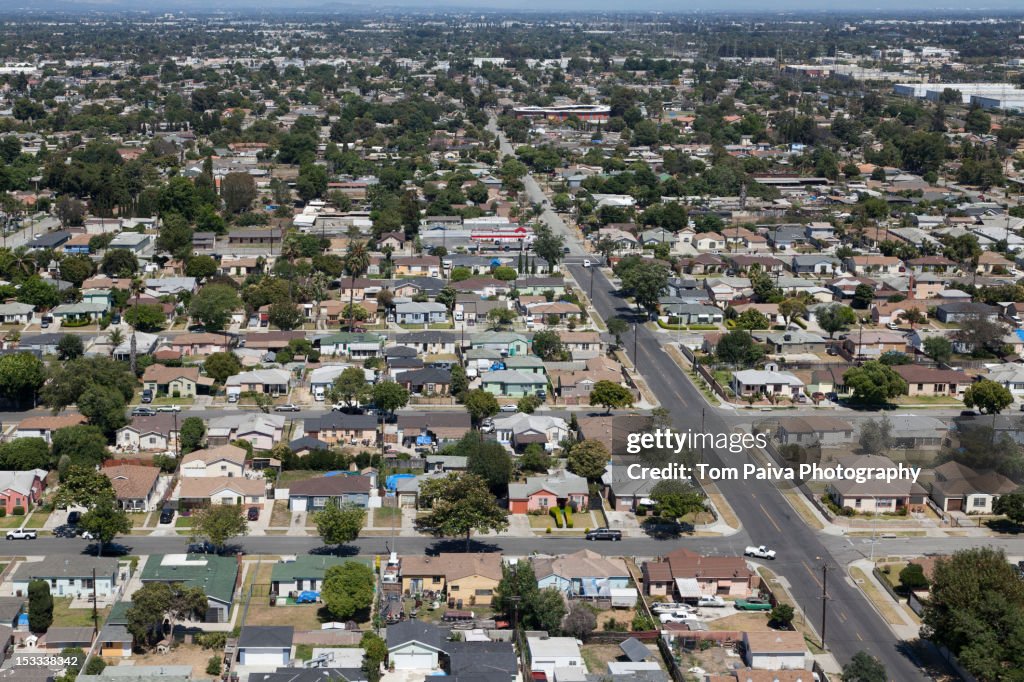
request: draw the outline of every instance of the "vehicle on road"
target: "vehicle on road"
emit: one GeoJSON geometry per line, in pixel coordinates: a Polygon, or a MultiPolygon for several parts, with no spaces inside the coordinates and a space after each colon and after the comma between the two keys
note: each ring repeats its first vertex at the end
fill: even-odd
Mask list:
{"type": "Polygon", "coordinates": [[[766,559],[773,560],[776,558],[776,554],[775,550],[768,549],[765,545],[759,546],[747,546],[744,551],[744,556],[766,559]]]}
{"type": "Polygon", "coordinates": [[[174,404],[176,405],[162,405],[157,407],[156,410],[158,412],[180,412],[182,409],[180,405],[174,404]]]}
{"type": "Polygon", "coordinates": [[[601,540],[616,541],[620,541],[622,538],[622,532],[619,530],[614,530],[607,528],[597,528],[586,533],[586,540],[591,541],[601,540]]]}
{"type": "Polygon", "coordinates": [[[96,538],[90,531],[84,530],[78,530],[78,537],[83,538],[81,539],[92,540],[96,538]]]}
{"type": "Polygon", "coordinates": [[[188,553],[215,553],[215,547],[209,541],[204,541],[188,544],[188,553]]]}
{"type": "Polygon", "coordinates": [[[582,263],[584,268],[590,268],[591,266],[591,261],[588,259],[584,259],[582,263]]]}
{"type": "Polygon", "coordinates": [[[519,411],[517,406],[514,404],[509,404],[501,406],[500,411],[504,413],[514,413],[519,411]]]}
{"type": "Polygon", "coordinates": [[[750,598],[748,599],[739,599],[734,602],[734,605],[737,610],[746,611],[769,611],[772,609],[772,605],[767,600],[759,598],[750,598]]]}
{"type": "Polygon", "coordinates": [[[296,412],[300,411],[300,407],[292,403],[286,403],[288,404],[279,405],[274,408],[276,412],[296,412]]]}
{"type": "Polygon", "coordinates": [[[247,512],[247,517],[249,521],[257,521],[259,518],[259,509],[255,507],[250,507],[247,512]]]}
{"type": "Polygon", "coordinates": [[[28,530],[21,528],[10,530],[6,533],[6,540],[33,540],[37,538],[37,534],[36,530],[28,530]]]}
{"type": "Polygon", "coordinates": [[[697,607],[709,607],[716,608],[725,607],[727,603],[723,598],[717,595],[707,595],[699,598],[697,602],[697,607]]]}
{"type": "Polygon", "coordinates": [[[165,507],[161,512],[159,520],[160,524],[170,524],[174,518],[175,512],[173,508],[165,507]]]}

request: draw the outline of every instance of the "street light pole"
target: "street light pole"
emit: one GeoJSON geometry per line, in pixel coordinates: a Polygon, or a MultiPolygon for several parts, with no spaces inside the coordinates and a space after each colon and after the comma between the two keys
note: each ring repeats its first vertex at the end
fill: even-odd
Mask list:
{"type": "Polygon", "coordinates": [[[637,346],[638,330],[637,325],[635,322],[633,325],[634,337],[633,354],[634,370],[638,372],[638,363],[637,346]]]}
{"type": "Polygon", "coordinates": [[[827,579],[828,567],[827,563],[823,563],[822,568],[823,575],[822,584],[822,601],[821,624],[821,648],[826,651],[826,626],[827,602],[828,598],[827,593],[827,579]]]}

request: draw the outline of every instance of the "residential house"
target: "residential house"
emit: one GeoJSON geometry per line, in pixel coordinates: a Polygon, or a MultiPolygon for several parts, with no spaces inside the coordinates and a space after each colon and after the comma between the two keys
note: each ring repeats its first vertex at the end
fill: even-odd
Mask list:
{"type": "Polygon", "coordinates": [[[907,345],[907,339],[903,333],[885,330],[860,330],[855,333],[849,333],[843,344],[849,353],[857,357],[863,356],[869,359],[877,359],[886,352],[905,352],[907,345]]]}
{"type": "Polygon", "coordinates": [[[81,414],[68,413],[70,414],[36,416],[23,419],[18,423],[13,435],[14,438],[41,438],[51,445],[53,432],[63,428],[85,424],[87,419],[81,414]]]}
{"type": "Polygon", "coordinates": [[[1019,486],[1012,480],[994,471],[979,471],[955,461],[948,461],[934,469],[935,479],[932,483],[930,496],[943,512],[961,512],[967,514],[993,514],[993,506],[1000,496],[1017,491],[1019,486]]]}
{"type": "Polygon", "coordinates": [[[510,416],[494,418],[494,434],[498,442],[520,451],[534,443],[542,445],[547,451],[553,451],[563,439],[567,437],[569,432],[567,423],[561,418],[534,414],[516,413],[510,416]]]}
{"type": "Polygon", "coordinates": [[[286,419],[283,414],[246,413],[242,412],[209,418],[207,429],[207,443],[209,447],[227,445],[236,440],[247,440],[256,451],[264,451],[269,450],[282,440],[286,419]]]}
{"type": "Polygon", "coordinates": [[[52,655],[56,655],[68,649],[78,649],[87,650],[91,649],[95,632],[94,628],[85,626],[73,626],[69,627],[50,627],[41,637],[37,644],[38,647],[52,655]]]}
{"type": "Polygon", "coordinates": [[[803,635],[798,631],[785,631],[770,630],[766,631],[744,631],[743,636],[743,653],[745,663],[752,668],[775,671],[795,669],[806,670],[808,665],[807,645],[803,635]]]}
{"type": "Polygon", "coordinates": [[[244,505],[248,507],[262,507],[266,501],[267,483],[263,478],[245,478],[221,476],[181,478],[178,491],[179,508],[184,509],[204,508],[213,505],[244,505]]]}
{"type": "Polygon", "coordinates": [[[290,664],[292,657],[292,642],[294,634],[294,627],[290,625],[286,626],[258,626],[246,625],[241,628],[237,642],[238,662],[239,666],[286,666],[290,664]]]}
{"type": "Polygon", "coordinates": [[[330,364],[316,367],[310,372],[309,378],[310,392],[316,401],[321,401],[325,400],[326,394],[332,387],[336,379],[347,369],[352,366],[347,364],[330,364]]]}
{"type": "Polygon", "coordinates": [[[824,353],[826,349],[826,340],[817,334],[795,330],[777,333],[768,334],[766,338],[769,351],[776,354],[817,354],[824,353]]]}
{"type": "Polygon", "coordinates": [[[409,412],[402,410],[397,415],[397,439],[400,444],[405,445],[415,443],[419,438],[427,437],[431,443],[437,443],[452,442],[460,439],[471,427],[471,419],[469,414],[465,409],[456,411],[409,412]]]}
{"type": "Polygon", "coordinates": [[[927,319],[927,310],[928,306],[926,301],[914,299],[906,299],[898,302],[881,301],[873,303],[871,307],[871,319],[876,324],[886,324],[895,323],[905,319],[906,314],[911,310],[915,310],[927,319]]]}
{"type": "Polygon", "coordinates": [[[669,324],[690,325],[714,325],[721,324],[724,319],[723,311],[717,307],[709,305],[674,302],[680,299],[663,299],[658,302],[663,317],[669,324]]]}
{"type": "Polygon", "coordinates": [[[716,232],[706,232],[697,234],[693,237],[692,242],[693,247],[702,252],[708,252],[717,253],[726,249],[726,240],[722,235],[716,232]]]}
{"type": "Polygon", "coordinates": [[[539,391],[547,389],[547,381],[545,377],[540,375],[509,370],[499,370],[486,373],[481,379],[481,388],[486,391],[499,396],[510,397],[521,397],[529,395],[534,395],[539,391]]]}
{"type": "Polygon", "coordinates": [[[231,256],[224,256],[219,263],[219,273],[227,276],[244,278],[251,274],[259,272],[265,265],[259,257],[231,256]]]}
{"type": "Polygon", "coordinates": [[[63,304],[56,306],[51,312],[54,318],[61,322],[68,321],[77,321],[87,320],[94,322],[98,321],[107,311],[109,307],[106,303],[98,302],[81,301],[83,302],[63,304]]]}
{"type": "Polygon", "coordinates": [[[986,275],[1005,274],[1011,271],[1014,265],[1011,261],[994,251],[986,250],[978,257],[977,273],[986,275]]]}
{"type": "Polygon", "coordinates": [[[788,372],[763,370],[743,370],[734,372],[731,387],[738,396],[776,395],[795,397],[803,393],[804,382],[794,375],[788,372]]]}
{"type": "Polygon", "coordinates": [[[33,319],[34,315],[35,306],[29,304],[14,301],[0,304],[0,324],[27,324],[33,319]]]}
{"type": "Polygon", "coordinates": [[[956,302],[943,303],[937,306],[935,312],[935,318],[944,323],[962,323],[977,318],[995,321],[999,314],[999,308],[982,303],[966,301],[956,302]]]}
{"type": "Polygon", "coordinates": [[[693,257],[680,259],[679,262],[683,272],[694,275],[709,275],[723,272],[726,266],[725,260],[719,256],[713,253],[701,253],[693,257]]]}
{"type": "Polygon", "coordinates": [[[540,376],[546,376],[546,371],[544,363],[539,357],[531,355],[522,355],[505,358],[503,362],[505,369],[528,374],[534,374],[540,376]]]}
{"type": "Polygon", "coordinates": [[[14,596],[27,596],[30,582],[37,579],[47,581],[52,596],[91,597],[95,591],[96,597],[109,598],[116,594],[123,576],[117,558],[88,556],[50,555],[39,561],[21,561],[10,577],[14,596]]]}
{"type": "Polygon", "coordinates": [[[783,272],[785,268],[785,264],[780,260],[772,256],[764,255],[754,255],[738,254],[725,257],[731,265],[732,272],[736,274],[747,273],[751,268],[755,266],[763,272],[773,274],[779,274],[783,272]]]}
{"type": "MultiPolygon", "coordinates": [[[[826,488],[828,494],[836,505],[848,508],[860,513],[896,513],[900,510],[919,511],[924,507],[928,492],[919,484],[910,480],[895,480],[890,482],[872,478],[858,482],[855,477],[828,482],[826,488]]],[[[839,459],[838,466],[847,469],[860,470],[864,469],[895,468],[895,464],[889,458],[878,455],[849,455],[839,459]]]]}
{"type": "Polygon", "coordinates": [[[185,454],[181,461],[180,474],[182,478],[233,477],[240,477],[244,475],[247,451],[240,447],[229,444],[201,449],[185,454]]]}
{"type": "Polygon", "coordinates": [[[169,584],[182,583],[185,587],[198,588],[207,596],[207,610],[202,619],[205,623],[227,623],[230,619],[230,613],[240,565],[236,558],[211,554],[154,554],[149,556],[142,569],[140,579],[142,583],[161,582],[169,584]]]}
{"type": "Polygon", "coordinates": [[[585,549],[570,554],[551,557],[533,556],[531,560],[540,589],[554,587],[571,598],[580,597],[610,597],[613,590],[626,589],[630,587],[632,580],[623,560],[618,558],[607,558],[591,550],[585,549]]]}
{"type": "Polygon", "coordinates": [[[455,332],[438,330],[426,330],[396,334],[393,338],[393,345],[385,349],[385,354],[394,354],[396,348],[403,347],[409,348],[424,356],[441,355],[454,355],[459,345],[459,337],[455,332]]]}
{"type": "Polygon", "coordinates": [[[731,306],[737,315],[741,315],[748,310],[755,310],[765,316],[771,325],[785,326],[787,323],[786,317],[779,311],[779,305],[775,303],[743,303],[731,306]]]}
{"type": "Polygon", "coordinates": [[[441,662],[441,657],[446,654],[446,636],[442,630],[433,624],[414,619],[409,619],[387,626],[386,640],[388,652],[388,665],[398,671],[414,670],[418,671],[439,669],[441,662]]]}
{"type": "Polygon", "coordinates": [[[0,471],[0,509],[4,509],[6,517],[14,515],[15,508],[19,508],[27,512],[34,506],[39,503],[46,486],[45,481],[48,473],[40,468],[22,471],[0,471]]]}
{"type": "Polygon", "coordinates": [[[515,289],[522,295],[543,295],[549,291],[553,293],[555,298],[564,296],[566,292],[566,281],[560,277],[544,277],[532,276],[530,277],[522,277],[516,280],[515,285],[515,289]]]}
{"type": "Polygon", "coordinates": [[[403,386],[412,394],[431,396],[438,395],[449,395],[452,377],[449,370],[426,367],[426,368],[403,371],[395,378],[396,382],[403,386]]]}
{"type": "Polygon", "coordinates": [[[754,294],[749,279],[742,277],[722,277],[718,278],[709,278],[705,280],[705,287],[713,302],[717,304],[727,304],[741,299],[745,300],[754,294]]]}
{"type": "Polygon", "coordinates": [[[146,367],[142,380],[144,389],[152,391],[153,395],[162,395],[188,398],[195,397],[201,388],[206,393],[215,381],[211,377],[201,376],[198,367],[170,367],[159,364],[154,364],[146,367]]]}
{"type": "Polygon", "coordinates": [[[546,512],[552,508],[574,505],[576,509],[586,509],[589,501],[589,487],[586,479],[575,475],[563,469],[544,476],[528,477],[525,483],[510,483],[509,488],[509,508],[512,513],[525,513],[533,511],[546,512]]]}
{"type": "Polygon", "coordinates": [[[352,415],[341,412],[329,412],[318,418],[311,418],[304,421],[305,435],[328,443],[332,446],[355,445],[361,444],[367,446],[377,442],[377,420],[375,416],[362,414],[352,415]]]}
{"type": "Polygon", "coordinates": [[[409,256],[405,257],[397,257],[392,260],[395,275],[399,277],[420,276],[425,276],[435,278],[441,277],[441,261],[439,257],[435,256],[409,256]]]}
{"type": "Polygon", "coordinates": [[[168,343],[169,347],[180,352],[183,356],[205,356],[229,350],[229,343],[224,335],[209,333],[185,333],[174,336],[168,343]]]}
{"type": "Polygon", "coordinates": [[[159,487],[160,468],[153,466],[123,464],[112,466],[105,466],[99,470],[111,480],[118,506],[125,511],[146,512],[156,509],[160,502],[159,487]]]}
{"type": "Polygon", "coordinates": [[[802,254],[793,256],[790,267],[795,274],[809,274],[827,276],[833,276],[841,271],[841,264],[836,258],[823,254],[802,254]]]}
{"type": "Polygon", "coordinates": [[[594,331],[566,331],[559,333],[563,348],[570,353],[570,357],[574,360],[588,360],[592,358],[604,356],[604,344],[598,332],[594,331]]]}
{"type": "Polygon", "coordinates": [[[849,272],[855,275],[877,275],[881,274],[890,275],[902,273],[905,269],[903,262],[898,258],[890,256],[868,254],[870,255],[854,255],[845,259],[844,265],[849,272]]]}
{"type": "Polygon", "coordinates": [[[1020,396],[1024,395],[1024,366],[1016,363],[1006,363],[989,367],[987,373],[984,378],[998,383],[1007,388],[1010,392],[1016,396],[1020,396]]]}
{"type": "Polygon", "coordinates": [[[927,450],[937,450],[948,443],[948,433],[949,429],[946,423],[934,416],[895,414],[888,416],[892,426],[893,447],[904,449],[927,450]]]}
{"type": "Polygon", "coordinates": [[[236,398],[244,392],[251,392],[269,394],[273,396],[286,395],[291,387],[291,373],[282,369],[262,369],[243,372],[227,378],[225,387],[229,400],[233,394],[236,398]]]}
{"type": "Polygon", "coordinates": [[[394,305],[394,320],[400,324],[441,324],[448,321],[448,311],[444,304],[439,303],[406,301],[396,301],[394,305]]]}
{"type": "Polygon", "coordinates": [[[547,323],[556,319],[559,324],[564,323],[569,319],[573,319],[582,314],[578,305],[562,301],[554,301],[552,302],[539,302],[532,304],[524,310],[524,316],[529,323],[531,321],[536,324],[547,323]]]}
{"type": "Polygon", "coordinates": [[[906,365],[897,365],[891,368],[908,383],[908,396],[945,396],[962,397],[968,386],[973,382],[973,378],[961,371],[947,370],[917,365],[910,364],[906,365]]]}
{"type": "Polygon", "coordinates": [[[375,357],[380,356],[384,338],[374,333],[359,333],[341,332],[319,337],[314,339],[314,345],[320,349],[322,355],[335,356],[347,356],[353,358],[363,358],[375,357]]]}
{"type": "Polygon", "coordinates": [[[500,553],[454,554],[441,553],[435,556],[402,556],[400,570],[403,593],[418,594],[428,591],[436,593],[442,592],[447,595],[449,607],[459,609],[475,606],[487,606],[491,604],[493,593],[502,577],[502,562],[500,553]]]}
{"type": "Polygon", "coordinates": [[[910,259],[906,262],[907,269],[916,275],[927,273],[945,274],[956,269],[957,265],[954,261],[942,256],[935,255],[933,256],[921,256],[916,258],[910,259]]]}
{"type": "Polygon", "coordinates": [[[490,277],[475,277],[457,282],[453,282],[449,285],[459,294],[473,294],[481,298],[506,296],[511,292],[514,287],[513,283],[500,280],[490,277]]]}
{"type": "Polygon", "coordinates": [[[656,561],[646,561],[641,569],[645,594],[652,596],[665,596],[672,600],[695,600],[702,596],[719,595],[725,597],[746,598],[755,593],[760,586],[760,577],[749,569],[744,558],[735,556],[704,556],[686,548],[678,548],[656,561]]]}
{"type": "Polygon", "coordinates": [[[375,492],[374,477],[341,473],[336,475],[316,477],[293,482],[289,486],[289,508],[293,511],[303,511],[314,512],[323,510],[329,504],[333,503],[340,507],[351,505],[366,509],[369,503],[369,499],[375,492]]]}
{"type": "Polygon", "coordinates": [[[531,637],[527,637],[527,645],[530,653],[531,671],[545,673],[546,679],[555,681],[562,679],[556,675],[556,670],[568,668],[579,670],[579,677],[573,676],[566,678],[570,680],[578,679],[585,676],[587,668],[577,639],[573,637],[531,637]]]}
{"type": "Polygon", "coordinates": [[[495,350],[507,356],[513,356],[527,354],[530,349],[530,343],[526,336],[512,332],[487,331],[475,334],[470,338],[470,349],[488,349],[495,350]]]}
{"type": "Polygon", "coordinates": [[[854,433],[854,426],[846,421],[835,417],[814,415],[810,415],[803,417],[789,417],[781,419],[776,436],[780,444],[787,445],[794,444],[805,446],[839,447],[852,442],[854,433]]]}
{"type": "Polygon", "coordinates": [[[322,588],[326,572],[330,567],[343,565],[346,560],[339,557],[328,555],[319,555],[299,554],[294,557],[274,563],[271,572],[270,594],[282,596],[292,596],[307,590],[319,592],[322,588]]]}

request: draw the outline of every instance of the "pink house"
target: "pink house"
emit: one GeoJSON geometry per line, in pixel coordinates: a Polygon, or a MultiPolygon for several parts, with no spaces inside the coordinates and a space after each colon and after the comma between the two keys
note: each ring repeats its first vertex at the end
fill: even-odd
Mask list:
{"type": "Polygon", "coordinates": [[[26,511],[40,500],[45,484],[46,471],[39,469],[25,471],[0,471],[0,507],[4,508],[7,515],[11,515],[16,507],[20,507],[26,511]]]}
{"type": "Polygon", "coordinates": [[[509,508],[512,513],[526,513],[532,511],[543,511],[568,504],[575,504],[577,509],[586,509],[589,498],[589,489],[586,479],[560,469],[558,472],[544,477],[528,478],[526,483],[517,483],[509,485],[509,508]]]}

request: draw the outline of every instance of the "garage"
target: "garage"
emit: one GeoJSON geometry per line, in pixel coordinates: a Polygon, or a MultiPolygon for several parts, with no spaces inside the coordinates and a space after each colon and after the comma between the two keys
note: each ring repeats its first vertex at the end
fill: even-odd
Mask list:
{"type": "Polygon", "coordinates": [[[289,665],[293,635],[293,626],[246,626],[241,629],[238,640],[238,663],[242,666],[285,666],[289,665]]]}
{"type": "Polygon", "coordinates": [[[425,651],[419,651],[411,648],[408,650],[397,652],[392,655],[391,659],[394,663],[396,670],[428,670],[435,667],[436,657],[430,653],[425,651]]]}
{"type": "Polygon", "coordinates": [[[444,652],[442,631],[434,625],[415,620],[407,620],[387,626],[388,661],[397,670],[433,670],[439,668],[439,655],[444,652]]]}
{"type": "Polygon", "coordinates": [[[303,512],[307,511],[307,497],[295,497],[294,498],[290,498],[291,502],[291,510],[297,512],[303,512]]]}

